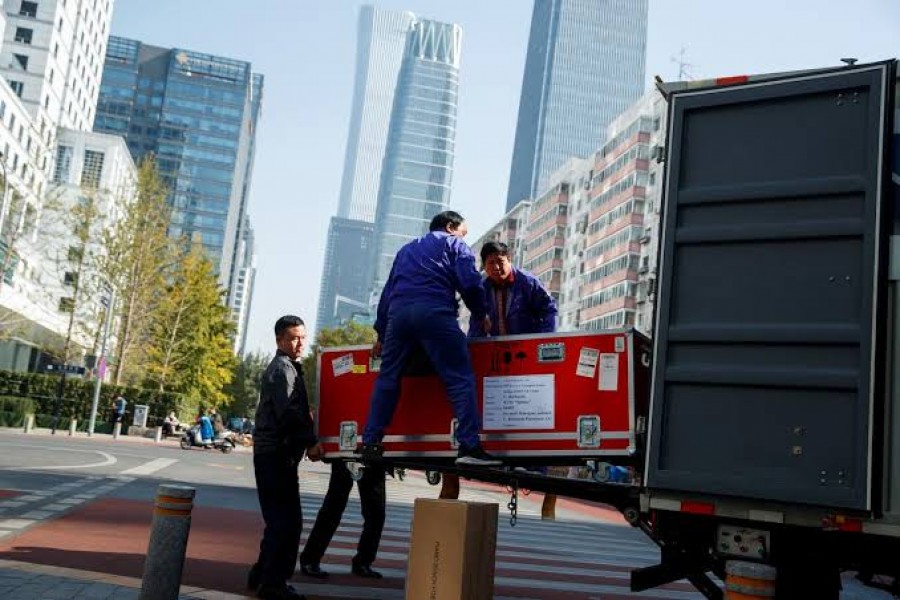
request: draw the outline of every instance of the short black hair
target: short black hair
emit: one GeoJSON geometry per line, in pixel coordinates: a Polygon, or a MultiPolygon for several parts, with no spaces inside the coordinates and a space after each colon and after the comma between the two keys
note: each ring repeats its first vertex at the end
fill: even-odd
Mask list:
{"type": "Polygon", "coordinates": [[[495,241],[488,241],[481,247],[480,254],[482,264],[486,263],[487,258],[495,254],[502,256],[509,256],[509,249],[506,243],[495,241]]]}
{"type": "Polygon", "coordinates": [[[286,329],[297,326],[305,326],[304,322],[300,317],[292,315],[286,315],[279,318],[276,322],[274,328],[276,338],[280,338],[282,334],[286,329]]]}
{"type": "Polygon", "coordinates": [[[466,220],[457,212],[448,210],[440,213],[432,218],[429,231],[445,231],[448,225],[450,225],[452,229],[456,229],[466,220]]]}

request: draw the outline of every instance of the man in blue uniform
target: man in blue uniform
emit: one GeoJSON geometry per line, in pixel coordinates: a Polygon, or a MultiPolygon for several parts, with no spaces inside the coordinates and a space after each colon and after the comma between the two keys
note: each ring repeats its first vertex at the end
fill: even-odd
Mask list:
{"type": "Polygon", "coordinates": [[[381,295],[374,327],[379,336],[372,353],[382,358],[381,369],[373,391],[369,415],[364,432],[361,453],[364,459],[376,460],[381,456],[384,431],[391,421],[399,398],[401,377],[411,350],[418,346],[424,350],[444,384],[458,422],[457,437],[460,446],[456,464],[488,466],[502,464],[482,450],[479,438],[481,423],[477,408],[475,380],[465,337],[458,324],[455,295],[458,291],[472,314],[472,319],[488,330],[492,326],[486,316],[485,294],[472,252],[463,240],[468,230],[462,216],[452,211],[445,211],[432,218],[429,233],[408,243],[399,250],[381,295]]]}
{"type": "MultiPolygon", "coordinates": [[[[490,325],[486,328],[481,320],[474,320],[470,323],[469,337],[477,337],[554,332],[556,328],[557,307],[555,301],[537,278],[525,271],[512,266],[507,245],[501,242],[486,242],[479,253],[486,276],[482,284],[487,302],[490,325]]],[[[440,499],[459,499],[459,477],[454,474],[443,474],[440,499]]],[[[541,514],[554,515],[555,496],[547,494],[541,514]]]]}
{"type": "Polygon", "coordinates": [[[538,279],[526,271],[512,266],[507,245],[501,242],[487,242],[481,249],[482,264],[487,276],[483,283],[488,305],[488,314],[491,325],[489,332],[485,330],[481,321],[475,320],[470,324],[469,337],[475,337],[540,333],[549,333],[556,330],[557,307],[555,301],[538,279]]]}

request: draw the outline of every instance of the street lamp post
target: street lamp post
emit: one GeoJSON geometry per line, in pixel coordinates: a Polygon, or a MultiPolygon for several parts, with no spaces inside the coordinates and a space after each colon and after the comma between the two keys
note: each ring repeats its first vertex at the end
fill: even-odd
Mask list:
{"type": "Polygon", "coordinates": [[[115,303],[115,289],[110,287],[110,294],[108,300],[108,304],[104,319],[104,331],[101,344],[101,351],[97,361],[95,372],[95,382],[94,391],[87,434],[92,437],[95,429],[100,393],[102,384],[103,374],[99,372],[102,364],[105,373],[105,365],[107,346],[112,320],[112,315],[115,303]]]}

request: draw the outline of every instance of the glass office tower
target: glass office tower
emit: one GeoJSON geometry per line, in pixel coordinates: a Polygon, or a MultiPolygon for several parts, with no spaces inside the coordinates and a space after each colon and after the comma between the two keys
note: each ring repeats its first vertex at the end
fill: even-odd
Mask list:
{"type": "Polygon", "coordinates": [[[506,212],[523,199],[531,199],[546,186],[548,178],[571,157],[586,157],[602,146],[605,128],[620,113],[641,97],[644,87],[648,10],[648,0],[535,0],[523,79],[506,206],[506,212]]]}
{"type": "Polygon", "coordinates": [[[402,245],[427,231],[431,217],[449,207],[454,155],[460,52],[462,32],[458,25],[421,20],[414,23],[408,35],[405,54],[398,79],[380,183],[375,223],[374,250],[375,259],[372,302],[377,298],[389,274],[395,254],[402,245]]]}

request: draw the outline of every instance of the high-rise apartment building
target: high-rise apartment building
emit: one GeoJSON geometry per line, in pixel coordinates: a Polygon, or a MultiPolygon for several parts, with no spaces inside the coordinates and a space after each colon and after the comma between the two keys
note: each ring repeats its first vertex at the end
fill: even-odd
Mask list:
{"type": "Polygon", "coordinates": [[[320,292],[317,329],[336,326],[358,310],[360,305],[368,302],[372,260],[372,225],[374,221],[381,175],[396,87],[409,33],[416,16],[408,12],[390,11],[363,5],[359,15],[354,90],[337,215],[330,224],[320,292]],[[350,261],[339,273],[334,268],[338,263],[329,258],[336,252],[350,261]],[[352,248],[355,254],[343,254],[342,247],[352,248]],[[357,263],[365,266],[357,269],[357,263]]]}
{"type": "Polygon", "coordinates": [[[449,207],[454,155],[458,85],[462,31],[459,26],[427,20],[417,20],[409,31],[404,58],[399,73],[380,183],[375,223],[373,300],[378,297],[390,271],[395,254],[401,246],[413,238],[427,232],[431,217],[449,207]]]}
{"type": "Polygon", "coordinates": [[[89,132],[94,119],[113,8],[112,0],[24,0],[4,3],[7,18],[0,58],[0,73],[19,96],[39,130],[51,130],[53,134],[57,126],[89,132]]]}
{"type": "MultiPolygon", "coordinates": [[[[45,358],[44,349],[60,351],[67,333],[63,282],[53,268],[68,238],[48,234],[57,223],[53,220],[61,202],[71,200],[72,186],[51,181],[57,140],[110,159],[98,173],[102,188],[118,178],[112,164],[120,164],[113,141],[89,137],[95,114],[100,75],[108,39],[113,0],[50,0],[24,1],[6,4],[0,11],[0,28],[3,32],[0,59],[0,166],[7,185],[0,212],[0,334],[0,368],[19,370],[35,369],[45,358]],[[46,199],[53,197],[56,207],[49,211],[46,199]]],[[[85,337],[74,340],[80,351],[89,351],[85,337]]],[[[70,164],[76,170],[84,157],[74,155],[70,164]]]]}
{"type": "Polygon", "coordinates": [[[588,156],[602,144],[605,127],[620,113],[641,96],[644,86],[648,0],[535,0],[523,79],[506,206],[507,211],[523,199],[535,198],[547,185],[549,177],[570,158],[588,156]]]}
{"type": "Polygon", "coordinates": [[[240,230],[240,239],[237,245],[235,261],[235,270],[229,299],[232,316],[232,320],[236,325],[234,349],[239,356],[244,355],[246,347],[247,329],[252,302],[256,273],[255,237],[249,218],[245,215],[240,230]]]}
{"type": "MultiPolygon", "coordinates": [[[[259,117],[262,93],[262,78],[253,74],[250,63],[178,48],[170,49],[148,45],[136,40],[112,36],[108,44],[95,126],[95,130],[124,136],[136,161],[151,153],[155,154],[161,176],[171,190],[169,200],[173,211],[169,234],[175,237],[185,236],[200,240],[217,268],[221,285],[232,295],[240,227],[246,212],[257,122],[259,117]]],[[[229,306],[234,307],[230,296],[229,306]]]]}

